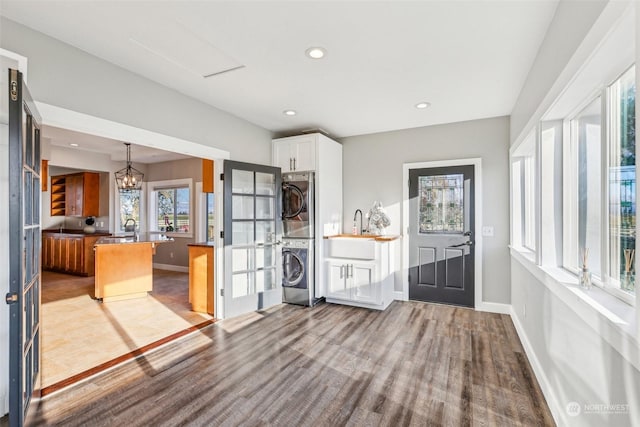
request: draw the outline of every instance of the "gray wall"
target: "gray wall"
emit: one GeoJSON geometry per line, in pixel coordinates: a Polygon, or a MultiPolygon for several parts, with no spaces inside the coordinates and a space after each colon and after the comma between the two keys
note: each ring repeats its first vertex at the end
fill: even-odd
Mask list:
{"type": "Polygon", "coordinates": [[[5,18],[0,18],[0,47],[28,57],[28,80],[31,93],[35,100],[75,111],[229,151],[231,156],[235,160],[266,164],[271,162],[271,133],[242,119],[193,99],[52,38],[5,18]]]}
{"type": "Polygon", "coordinates": [[[608,2],[607,0],[591,0],[587,1],[561,0],[557,7],[556,12],[519,96],[511,114],[511,129],[510,133],[512,144],[522,132],[538,107],[570,60],[578,47],[608,2]]]}
{"type": "Polygon", "coordinates": [[[196,242],[195,228],[196,212],[195,206],[196,197],[200,197],[195,192],[195,184],[202,181],[202,163],[201,159],[194,158],[182,160],[158,163],[148,165],[148,172],[145,178],[147,182],[190,178],[193,180],[192,186],[193,192],[191,196],[191,205],[192,221],[191,226],[194,231],[194,238],[175,237],[174,242],[164,243],[158,246],[156,253],[153,260],[154,263],[188,267],[188,244],[196,242]]]}
{"type": "MultiPolygon", "coordinates": [[[[508,177],[509,117],[494,118],[344,138],[343,142],[344,212],[344,231],[350,233],[354,211],[359,208],[366,213],[375,200],[381,201],[392,222],[388,234],[401,234],[401,209],[403,193],[402,168],[404,163],[482,157],[483,181],[483,220],[485,225],[494,225],[495,237],[484,238],[483,263],[483,301],[510,304],[508,240],[509,242],[509,184],[508,177]]],[[[396,274],[396,291],[401,277],[396,274]]]]}

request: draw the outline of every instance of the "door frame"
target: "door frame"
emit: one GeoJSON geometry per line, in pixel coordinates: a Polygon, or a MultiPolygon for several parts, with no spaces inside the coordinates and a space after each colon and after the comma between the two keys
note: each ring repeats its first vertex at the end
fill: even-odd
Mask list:
{"type": "Polygon", "coordinates": [[[402,292],[396,292],[396,299],[409,300],[409,282],[408,277],[409,267],[409,176],[410,170],[417,169],[470,165],[474,165],[475,226],[476,233],[475,238],[474,302],[475,309],[481,311],[491,311],[483,301],[482,270],[483,262],[482,209],[483,205],[482,188],[482,158],[464,158],[458,159],[405,163],[403,165],[402,232],[402,292]]]}

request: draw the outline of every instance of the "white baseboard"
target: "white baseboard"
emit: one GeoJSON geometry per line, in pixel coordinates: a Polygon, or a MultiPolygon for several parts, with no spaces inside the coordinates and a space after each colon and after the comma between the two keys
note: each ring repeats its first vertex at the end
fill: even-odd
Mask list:
{"type": "Polygon", "coordinates": [[[546,374],[536,355],[523,327],[512,306],[510,313],[511,318],[529,361],[548,405],[555,422],[559,426],[570,425],[569,421],[566,417],[566,408],[558,400],[546,374]]]}
{"type": "Polygon", "coordinates": [[[394,291],[393,296],[394,296],[394,300],[404,301],[408,301],[407,300],[404,295],[403,291],[394,291]]]}
{"type": "Polygon", "coordinates": [[[188,267],[184,266],[179,266],[168,264],[154,263],[152,268],[158,269],[172,271],[188,273],[189,271],[188,267]]]}
{"type": "Polygon", "coordinates": [[[474,308],[478,311],[488,312],[502,314],[511,314],[511,305],[502,303],[482,302],[474,308]]]}

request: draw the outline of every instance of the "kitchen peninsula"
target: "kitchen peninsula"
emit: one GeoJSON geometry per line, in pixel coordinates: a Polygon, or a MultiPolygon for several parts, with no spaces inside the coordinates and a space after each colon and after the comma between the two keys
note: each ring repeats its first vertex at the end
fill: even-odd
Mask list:
{"type": "Polygon", "coordinates": [[[94,246],[95,254],[95,298],[105,302],[144,297],[152,290],[153,280],[153,255],[155,254],[157,245],[166,242],[173,241],[173,239],[160,234],[142,233],[137,237],[133,235],[127,236],[111,236],[98,239],[94,246]]]}

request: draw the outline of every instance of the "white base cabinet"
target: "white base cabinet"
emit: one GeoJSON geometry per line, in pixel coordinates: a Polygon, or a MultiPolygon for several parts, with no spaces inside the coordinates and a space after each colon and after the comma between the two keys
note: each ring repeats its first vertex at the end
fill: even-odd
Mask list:
{"type": "MultiPolygon", "coordinates": [[[[370,241],[369,244],[373,244],[375,248],[370,259],[343,258],[339,257],[328,258],[325,263],[326,274],[328,281],[326,301],[330,303],[344,304],[381,310],[385,310],[394,299],[394,286],[393,271],[389,268],[391,264],[390,242],[376,242],[370,241]]],[[[339,246],[343,244],[349,244],[348,239],[325,239],[328,255],[341,253],[339,246]]]]}

